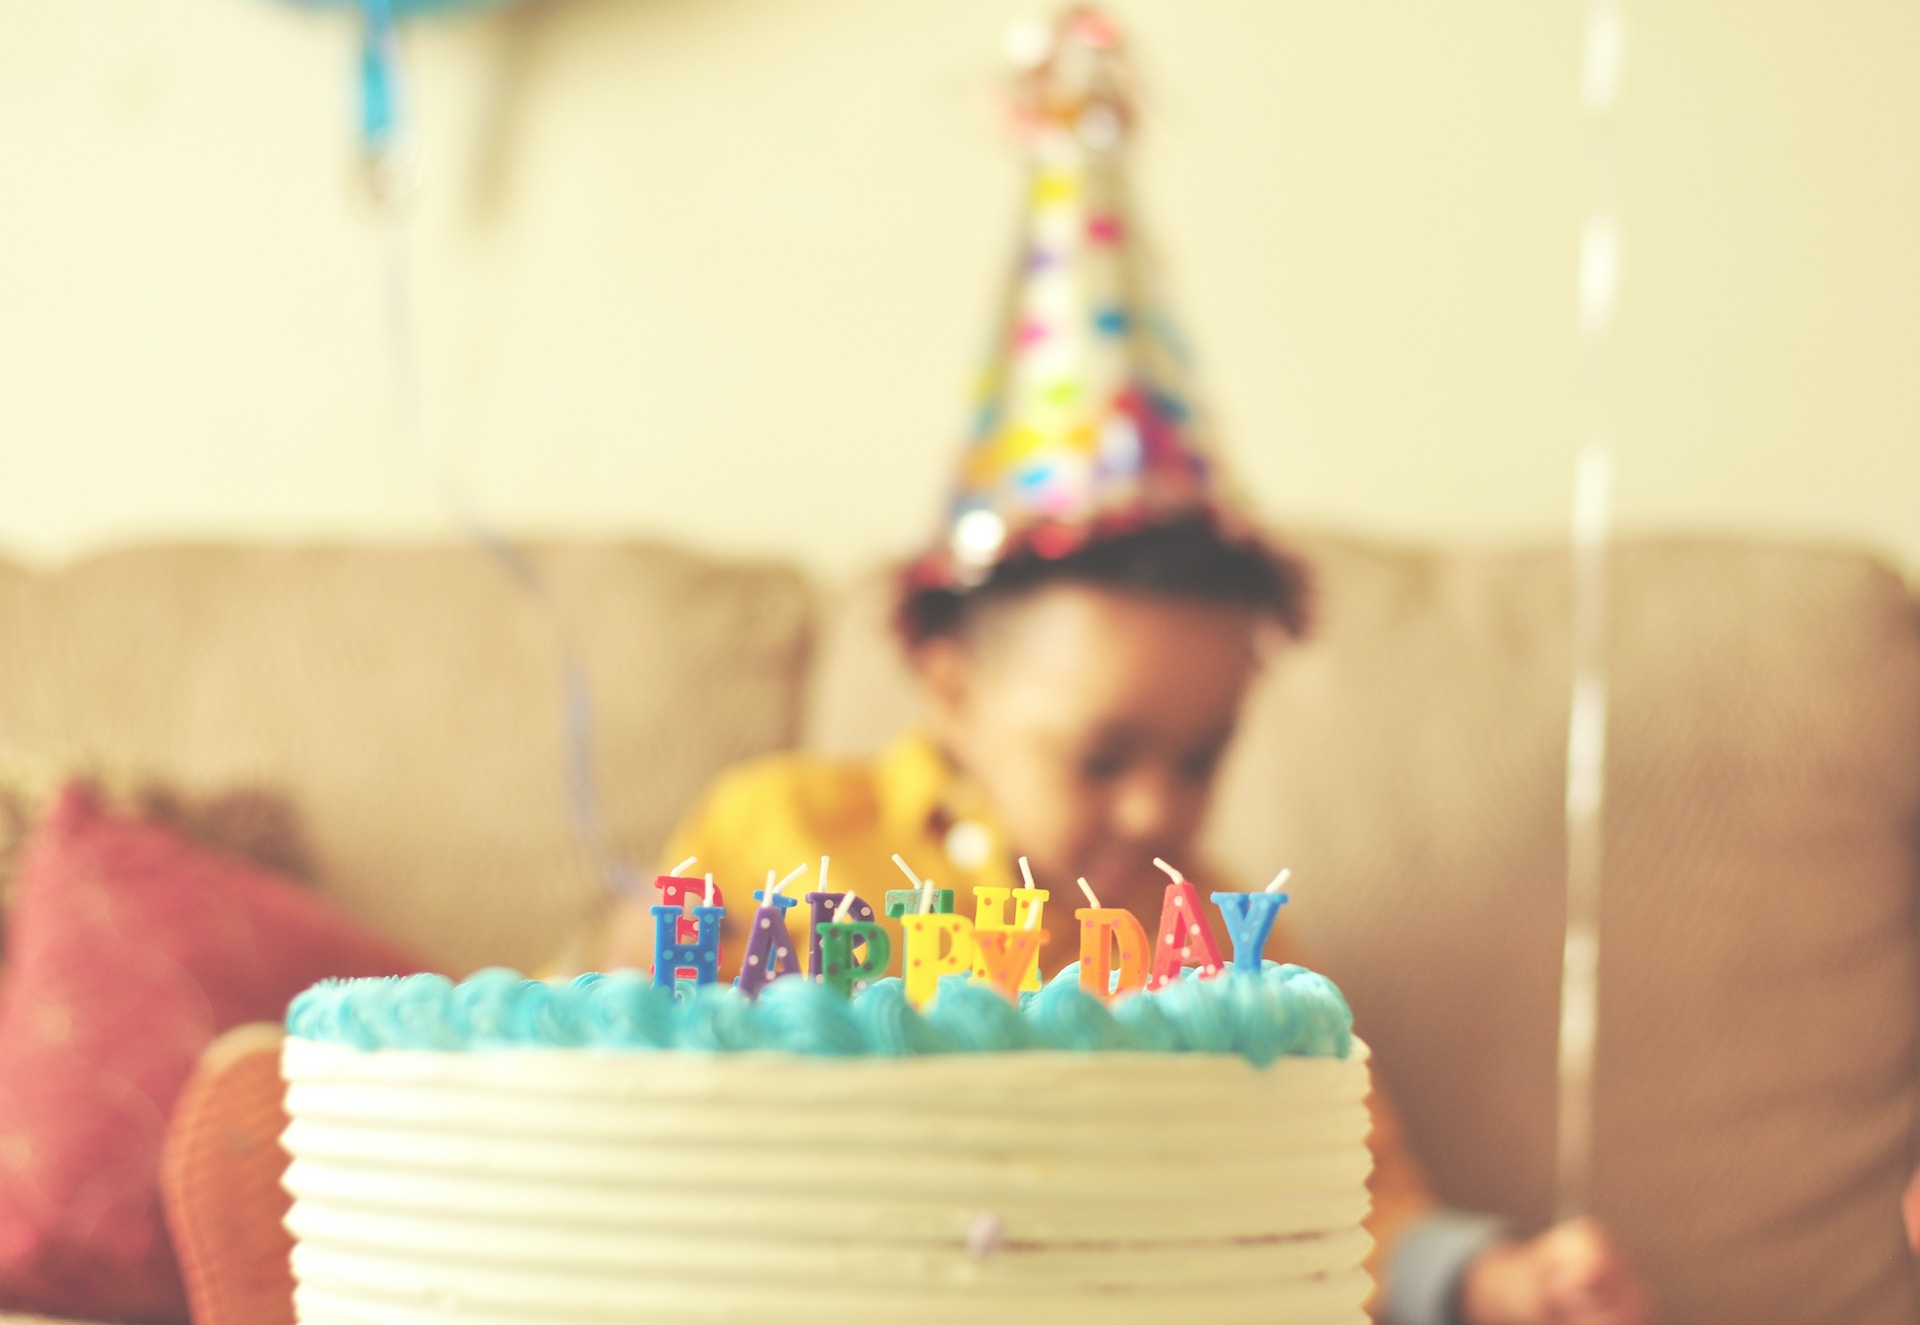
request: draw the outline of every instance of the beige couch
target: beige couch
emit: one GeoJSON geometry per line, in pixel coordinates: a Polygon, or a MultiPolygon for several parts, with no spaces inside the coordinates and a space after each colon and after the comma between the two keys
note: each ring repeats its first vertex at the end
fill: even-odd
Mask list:
{"type": "MultiPolygon", "coordinates": [[[[1920,1319],[1920,1283],[1902,1245],[1897,1196],[1914,1160],[1920,1048],[1920,610],[1896,574],[1862,556],[1801,548],[1671,540],[1627,545],[1616,558],[1596,1201],[1655,1283],[1664,1321],[1697,1325],[1888,1325],[1920,1319]]],[[[354,914],[458,967],[540,963],[594,904],[601,884],[569,821],[555,624],[484,555],[461,549],[135,549],[43,575],[0,565],[0,754],[162,774],[192,789],[262,783],[299,806],[323,888],[354,914]]],[[[1294,868],[1292,923],[1346,989],[1441,1192],[1534,1229],[1549,1214],[1563,840],[1560,809],[1568,689],[1568,563],[1562,554],[1400,550],[1317,536],[1300,540],[1322,568],[1323,626],[1314,643],[1273,660],[1228,773],[1214,831],[1217,854],[1248,879],[1294,868]]],[[[733,760],[798,742],[834,752],[868,751],[911,716],[911,693],[884,639],[877,585],[819,598],[788,568],[725,564],[643,545],[570,546],[538,552],[560,625],[585,656],[596,702],[596,757],[611,841],[644,863],[708,776],[733,760]]]]}

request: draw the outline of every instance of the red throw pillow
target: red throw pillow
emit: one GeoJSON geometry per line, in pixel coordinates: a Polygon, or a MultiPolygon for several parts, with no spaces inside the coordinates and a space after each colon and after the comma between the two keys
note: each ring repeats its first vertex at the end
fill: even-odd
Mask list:
{"type": "Polygon", "coordinates": [[[183,1322],[188,1318],[180,1277],[164,1227],[157,1179],[162,1140],[172,1103],[203,1049],[220,1032],[248,1021],[279,1020],[292,996],[321,978],[399,974],[425,969],[417,958],[367,932],[276,872],[198,844],[163,823],[111,816],[87,789],[75,785],[59,794],[25,850],[0,978],[0,1307],[100,1319],[183,1322]]]}

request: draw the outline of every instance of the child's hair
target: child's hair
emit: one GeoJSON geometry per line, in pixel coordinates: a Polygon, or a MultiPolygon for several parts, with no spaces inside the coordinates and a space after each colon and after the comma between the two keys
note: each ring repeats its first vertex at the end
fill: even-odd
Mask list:
{"type": "Polygon", "coordinates": [[[969,622],[983,607],[1018,597],[1050,583],[1074,582],[1255,609],[1297,640],[1307,635],[1311,621],[1311,579],[1303,561],[1265,541],[1225,536],[1210,517],[1198,515],[1089,541],[1071,552],[1051,559],[1026,550],[999,564],[982,583],[970,588],[925,587],[903,582],[895,613],[895,628],[909,650],[933,640],[963,633],[969,622]]]}

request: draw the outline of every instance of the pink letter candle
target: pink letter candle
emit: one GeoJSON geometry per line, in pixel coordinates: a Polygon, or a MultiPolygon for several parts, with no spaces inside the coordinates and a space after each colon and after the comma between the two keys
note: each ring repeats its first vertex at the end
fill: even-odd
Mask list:
{"type": "Polygon", "coordinates": [[[1224,967],[1217,945],[1204,917],[1197,889],[1171,866],[1156,858],[1154,863],[1173,879],[1165,890],[1155,955],[1147,987],[1155,991],[1181,977],[1182,966],[1195,965],[1203,978],[1219,975],[1224,967]]]}

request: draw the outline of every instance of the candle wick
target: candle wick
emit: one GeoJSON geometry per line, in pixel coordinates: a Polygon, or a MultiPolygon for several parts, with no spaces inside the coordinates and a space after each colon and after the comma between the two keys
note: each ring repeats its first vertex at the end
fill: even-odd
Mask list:
{"type": "Polygon", "coordinates": [[[923,915],[930,914],[933,908],[935,897],[935,891],[933,881],[928,879],[920,888],[919,914],[923,915]]]}
{"type": "Polygon", "coordinates": [[[1156,867],[1166,873],[1175,884],[1185,883],[1185,879],[1181,872],[1161,858],[1155,857],[1152,862],[1156,867]]]}
{"type": "Polygon", "coordinates": [[[713,906],[714,885],[712,872],[705,875],[705,885],[703,905],[709,909],[713,906]]]}
{"type": "MultiPolygon", "coordinates": [[[[828,855],[823,854],[820,860],[820,866],[819,887],[821,891],[827,891],[830,859],[828,855]]],[[[807,867],[803,864],[793,873],[797,875],[807,867]]],[[[790,879],[795,875],[790,875],[790,879]]]]}
{"type": "Polygon", "coordinates": [[[1018,865],[1028,890],[1032,890],[1036,887],[1029,865],[1028,857],[1023,855],[1018,858],[1018,865]]]}
{"type": "Polygon", "coordinates": [[[698,856],[689,857],[678,864],[669,872],[672,877],[683,877],[685,871],[697,863],[698,856]]]}
{"type": "Polygon", "coordinates": [[[1291,873],[1290,868],[1283,868],[1270,884],[1263,890],[1268,893],[1278,893],[1290,877],[1291,873]]]}
{"type": "Polygon", "coordinates": [[[1079,887],[1093,909],[1101,909],[1101,905],[1093,889],[1085,878],[1081,877],[1077,881],[1079,887]]]}
{"type": "Polygon", "coordinates": [[[896,853],[891,856],[892,861],[912,884],[917,890],[925,887],[922,881],[907,864],[900,854],[896,853]]]}
{"type": "Polygon", "coordinates": [[[852,890],[848,890],[843,896],[833,915],[833,924],[845,923],[853,904],[856,899],[856,895],[852,890]]]}

